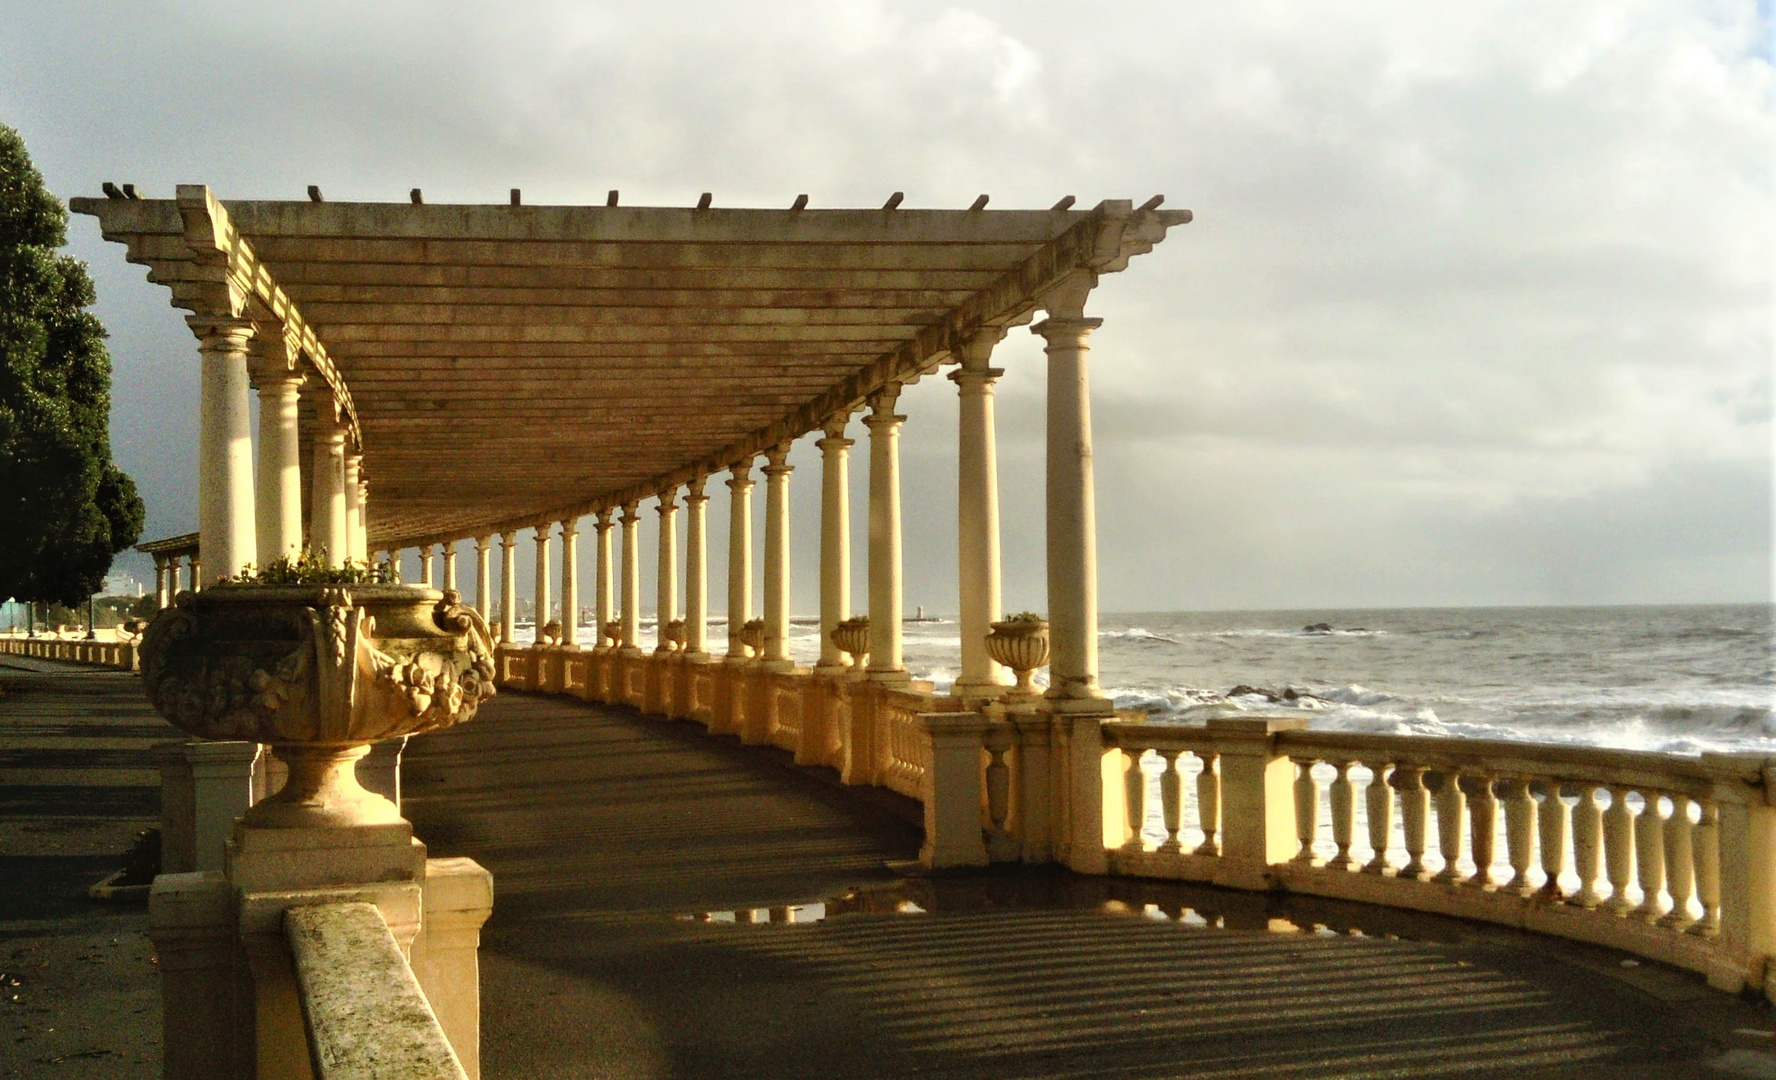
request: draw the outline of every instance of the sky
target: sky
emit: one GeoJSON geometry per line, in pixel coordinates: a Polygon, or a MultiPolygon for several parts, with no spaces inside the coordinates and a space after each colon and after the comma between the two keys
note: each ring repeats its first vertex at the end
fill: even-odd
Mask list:
{"type": "MultiPolygon", "coordinates": [[[[875,205],[899,189],[910,206],[965,207],[982,191],[1000,208],[1161,194],[1196,220],[1094,291],[1093,390],[1101,594],[1105,611],[1768,601],[1772,582],[1773,79],[1769,4],[1703,0],[1249,3],[703,3],[0,3],[0,121],[18,128],[52,189],[66,199],[113,179],[165,198],[177,182],[207,182],[224,198],[301,198],[308,183],[341,200],[497,202],[519,186],[527,203],[599,203],[612,187],[631,205],[689,205],[709,190],[722,206],[875,205]]],[[[92,267],[115,364],[113,450],[148,502],[148,539],[195,528],[197,347],[166,294],[77,216],[69,246],[92,267]]],[[[955,609],[955,386],[929,377],[902,396],[907,608],[955,609]]],[[[1016,328],[996,352],[1007,608],[1043,608],[1041,341],[1016,328]]],[[[818,458],[809,438],[796,446],[794,609],[816,610],[818,458]]],[[[725,550],[725,492],[712,483],[711,549],[725,550]]],[[[855,423],[854,509],[863,512],[863,429],[855,423]]],[[[721,559],[713,559],[712,598],[721,607],[721,559]]]]}

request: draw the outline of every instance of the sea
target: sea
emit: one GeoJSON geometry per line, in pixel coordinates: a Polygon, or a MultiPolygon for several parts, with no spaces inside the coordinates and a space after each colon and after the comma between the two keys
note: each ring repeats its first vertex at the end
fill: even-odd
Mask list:
{"type": "MultiPolygon", "coordinates": [[[[1156,722],[1199,723],[1204,716],[1238,709],[1303,715],[1313,728],[1408,734],[1527,740],[1690,754],[1718,750],[1776,752],[1776,604],[1103,613],[1099,633],[1100,682],[1119,707],[1143,710],[1156,722]]],[[[957,673],[960,640],[955,616],[935,615],[904,624],[904,655],[910,672],[944,690],[957,673]]],[[[798,662],[812,663],[820,652],[817,621],[795,619],[789,649],[798,662]]],[[[711,628],[711,642],[726,640],[719,618],[711,628]]]]}

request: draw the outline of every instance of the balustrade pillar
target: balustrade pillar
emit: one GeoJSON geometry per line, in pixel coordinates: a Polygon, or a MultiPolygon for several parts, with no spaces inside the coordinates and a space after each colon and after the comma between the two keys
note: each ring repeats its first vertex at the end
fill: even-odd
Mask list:
{"type": "Polygon", "coordinates": [[[625,655],[642,655],[638,642],[640,607],[639,533],[639,504],[631,501],[622,507],[621,529],[622,534],[621,619],[621,648],[625,655]]]}
{"type": "Polygon", "coordinates": [[[615,619],[614,589],[613,585],[614,567],[612,530],[614,526],[611,507],[597,510],[595,517],[595,601],[598,641],[598,648],[608,648],[606,641],[606,626],[615,619]]]}
{"type": "Polygon", "coordinates": [[[280,350],[263,356],[258,376],[260,442],[257,466],[256,497],[257,564],[262,568],[283,557],[294,561],[302,551],[302,517],[299,439],[299,401],[303,375],[291,369],[289,356],[280,350]]]}
{"type": "Polygon", "coordinates": [[[550,567],[550,525],[546,522],[539,522],[534,527],[534,542],[535,560],[533,590],[534,606],[534,642],[539,645],[543,643],[543,633],[552,605],[549,577],[550,567]]]}
{"type": "Polygon", "coordinates": [[[1043,298],[1048,317],[1032,329],[1045,339],[1047,360],[1046,503],[1047,571],[1051,650],[1049,700],[1052,709],[1093,713],[1112,711],[1097,685],[1097,584],[1094,483],[1092,458],[1087,337],[1103,320],[1083,317],[1084,303],[1096,276],[1081,271],[1043,298]]]}
{"type": "Polygon", "coordinates": [[[363,529],[364,509],[362,503],[363,489],[361,481],[362,455],[358,453],[345,453],[342,458],[342,472],[345,518],[345,551],[341,561],[363,562],[365,558],[363,529]]]}
{"type": "Polygon", "coordinates": [[[517,539],[515,530],[509,529],[501,534],[502,561],[501,566],[502,577],[500,631],[502,641],[509,643],[513,641],[515,629],[517,591],[516,582],[516,551],[517,539]]]}
{"type": "Polygon", "coordinates": [[[869,522],[869,598],[870,644],[868,675],[872,680],[904,684],[910,680],[902,661],[902,567],[898,435],[905,418],[893,411],[902,387],[893,383],[872,394],[868,400],[871,411],[864,421],[870,431],[869,522]]]}
{"type": "Polygon", "coordinates": [[[314,434],[311,485],[310,548],[331,567],[342,567],[349,552],[347,530],[344,466],[346,429],[338,420],[332,394],[324,391],[318,395],[316,429],[314,434]]]}
{"type": "Polygon", "coordinates": [[[658,531],[656,593],[657,654],[672,651],[666,633],[667,625],[677,617],[676,489],[658,494],[658,531]]]}
{"type": "MultiPolygon", "coordinates": [[[[257,541],[253,452],[250,429],[247,349],[255,328],[248,320],[203,321],[194,317],[187,321],[199,339],[201,359],[199,487],[199,522],[200,548],[212,578],[236,577],[255,561],[257,541]]],[[[194,574],[194,589],[209,582],[197,582],[194,574]]]]}
{"type": "Polygon", "coordinates": [[[492,621],[491,542],[491,535],[475,537],[477,583],[475,607],[485,621],[492,621]]]}
{"type": "Polygon", "coordinates": [[[822,453],[822,478],[820,580],[820,659],[815,669],[817,673],[835,674],[846,670],[845,656],[832,639],[838,624],[849,617],[850,593],[848,466],[849,449],[854,443],[843,435],[849,416],[848,412],[829,420],[823,428],[823,437],[816,444],[822,453]]]}
{"type": "Polygon", "coordinates": [[[687,513],[684,614],[685,624],[685,651],[688,657],[702,659],[707,658],[707,540],[706,509],[709,497],[703,491],[708,478],[699,475],[688,486],[685,500],[687,513]]]}
{"type": "Polygon", "coordinates": [[[561,542],[561,646],[568,648],[577,648],[577,624],[579,599],[577,557],[577,520],[565,519],[559,523],[561,542]]]}
{"type": "Polygon", "coordinates": [[[1006,682],[1002,668],[989,657],[985,643],[993,622],[1001,617],[1001,566],[993,386],[1003,370],[988,366],[993,348],[1004,335],[1004,329],[990,327],[968,338],[957,351],[961,366],[948,377],[957,383],[960,399],[958,458],[958,519],[960,670],[951,693],[966,700],[997,698],[1006,682]]]}
{"type": "Polygon", "coordinates": [[[765,631],[763,660],[770,670],[792,670],[794,665],[788,656],[790,573],[789,550],[789,480],[794,468],[785,462],[791,446],[786,442],[767,451],[767,465],[762,469],[767,479],[766,508],[765,594],[764,599],[765,631]]]}
{"type": "Polygon", "coordinates": [[[727,658],[736,660],[746,657],[746,650],[741,638],[742,628],[750,616],[752,571],[751,506],[752,481],[750,477],[751,461],[732,465],[726,485],[731,493],[730,504],[727,631],[728,635],[727,658]]]}

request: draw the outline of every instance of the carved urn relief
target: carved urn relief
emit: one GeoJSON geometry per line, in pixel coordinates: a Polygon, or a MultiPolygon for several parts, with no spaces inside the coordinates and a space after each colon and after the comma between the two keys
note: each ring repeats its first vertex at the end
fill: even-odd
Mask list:
{"type": "Polygon", "coordinates": [[[251,808],[243,820],[250,826],[275,828],[328,827],[397,821],[400,816],[391,802],[358,786],[353,767],[374,742],[451,727],[475,717],[479,704],[494,694],[493,644],[484,620],[455,593],[405,585],[221,585],[183,594],[148,625],[141,646],[141,672],[146,693],[157,712],[179,728],[200,738],[265,742],[290,769],[283,791],[251,808]]]}

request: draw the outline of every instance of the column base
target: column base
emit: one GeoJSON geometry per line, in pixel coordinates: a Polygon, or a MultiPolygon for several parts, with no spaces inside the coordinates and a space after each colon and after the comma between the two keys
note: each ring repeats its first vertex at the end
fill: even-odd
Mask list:
{"type": "Polygon", "coordinates": [[[779,659],[766,659],[758,662],[759,670],[772,673],[791,673],[797,670],[793,660],[786,658],[779,659]]]}
{"type": "Polygon", "coordinates": [[[979,705],[999,701],[1005,698],[1008,690],[1013,688],[1009,685],[990,680],[967,680],[959,679],[951,685],[950,696],[970,705],[979,705]]]}
{"type": "Polygon", "coordinates": [[[880,683],[891,686],[908,686],[912,681],[910,674],[906,669],[872,669],[866,671],[865,677],[868,681],[880,683]]]}

